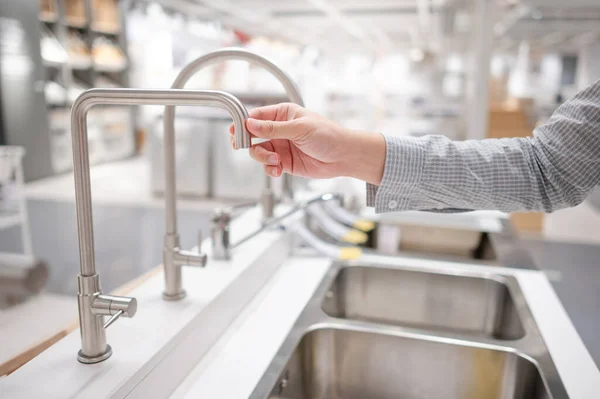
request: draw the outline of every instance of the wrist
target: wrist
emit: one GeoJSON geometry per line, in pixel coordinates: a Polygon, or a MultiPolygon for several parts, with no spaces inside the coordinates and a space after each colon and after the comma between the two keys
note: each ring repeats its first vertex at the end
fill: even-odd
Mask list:
{"type": "Polygon", "coordinates": [[[381,184],[384,171],[386,155],[386,144],[385,139],[382,134],[370,132],[349,130],[347,135],[349,148],[348,154],[344,163],[343,170],[345,176],[356,178],[377,186],[381,184]]]}

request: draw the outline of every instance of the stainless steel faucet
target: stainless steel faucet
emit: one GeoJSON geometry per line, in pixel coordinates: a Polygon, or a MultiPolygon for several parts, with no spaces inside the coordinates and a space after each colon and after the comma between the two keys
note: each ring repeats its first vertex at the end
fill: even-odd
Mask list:
{"type": "MultiPolygon", "coordinates": [[[[107,359],[113,353],[106,341],[105,329],[121,316],[133,318],[137,309],[136,298],[102,295],[99,276],[96,271],[94,246],[87,125],[87,114],[90,108],[99,104],[128,105],[198,105],[220,107],[229,112],[233,119],[236,131],[235,143],[238,148],[246,148],[250,146],[250,137],[245,128],[244,122],[247,117],[246,109],[240,101],[230,94],[218,91],[115,89],[91,89],[81,94],[73,104],[71,112],[71,123],[79,245],[80,263],[80,273],[78,277],[78,302],[82,347],[78,355],[78,360],[83,363],[96,363],[107,359]],[[110,316],[109,320],[104,323],[104,316],[110,316]]],[[[166,294],[182,297],[181,282],[181,265],[188,264],[203,265],[206,259],[206,255],[197,253],[192,254],[182,251],[175,245],[170,253],[171,267],[164,270],[167,288],[166,294]]]]}
{"type": "MultiPolygon", "coordinates": [[[[263,68],[269,72],[281,82],[291,102],[304,106],[303,100],[297,87],[291,78],[282,70],[273,63],[265,58],[249,51],[236,48],[226,48],[203,55],[189,64],[180,72],[172,86],[173,89],[182,89],[189,80],[202,69],[213,64],[229,60],[243,60],[263,68]]],[[[176,213],[175,202],[176,191],[175,186],[174,133],[175,106],[167,106],[165,110],[164,127],[165,153],[164,157],[167,171],[165,196],[167,211],[167,235],[177,236],[175,217],[176,213]]],[[[272,182],[270,176],[265,176],[264,188],[260,201],[263,211],[263,217],[265,221],[272,217],[276,203],[272,186],[272,182]]],[[[293,199],[293,190],[290,176],[286,174],[283,178],[283,194],[286,199],[293,199]]]]}
{"type": "Polygon", "coordinates": [[[233,218],[231,208],[227,209],[218,209],[212,214],[211,221],[212,255],[215,259],[228,260],[231,258],[231,250],[254,237],[266,229],[276,225],[285,219],[296,213],[305,209],[311,205],[318,202],[325,202],[335,200],[342,201],[341,195],[329,193],[317,196],[303,202],[297,204],[280,216],[272,218],[262,224],[263,225],[246,236],[234,243],[231,243],[230,236],[230,223],[233,218]]]}

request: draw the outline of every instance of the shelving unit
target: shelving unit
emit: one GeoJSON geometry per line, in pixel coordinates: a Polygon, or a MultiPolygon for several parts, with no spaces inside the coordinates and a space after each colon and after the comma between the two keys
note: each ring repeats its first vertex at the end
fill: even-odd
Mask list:
{"type": "MultiPolygon", "coordinates": [[[[57,173],[72,170],[72,158],[69,111],[73,102],[82,91],[95,87],[129,87],[129,63],[127,57],[127,48],[124,12],[127,6],[127,1],[111,0],[41,0],[39,19],[42,26],[42,31],[47,33],[55,43],[67,54],[64,62],[55,62],[46,58],[44,62],[46,73],[46,101],[48,113],[53,170],[57,173]],[[57,100],[60,86],[64,89],[63,100],[57,100]],[[54,96],[49,89],[50,84],[54,86],[54,96]]],[[[91,163],[98,163],[126,158],[134,154],[135,148],[133,110],[127,107],[99,107],[93,110],[94,117],[90,116],[88,125],[90,156],[91,163]]]]}
{"type": "Polygon", "coordinates": [[[24,185],[22,159],[25,152],[23,148],[15,146],[0,146],[0,229],[4,229],[19,226],[21,230],[22,249],[25,254],[32,254],[32,246],[28,215],[24,193],[24,185]]]}

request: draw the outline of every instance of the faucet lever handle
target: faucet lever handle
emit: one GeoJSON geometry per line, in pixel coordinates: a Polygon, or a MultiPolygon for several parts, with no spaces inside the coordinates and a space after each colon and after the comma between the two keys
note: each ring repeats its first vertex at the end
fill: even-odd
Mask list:
{"type": "Polygon", "coordinates": [[[230,209],[216,209],[211,218],[212,255],[215,259],[226,260],[230,260],[230,225],[232,218],[232,213],[230,209]]]}
{"type": "Polygon", "coordinates": [[[120,316],[131,318],[137,313],[137,300],[132,297],[116,296],[99,294],[92,304],[92,313],[103,316],[111,316],[104,324],[104,328],[107,328],[115,322],[120,316]]]}
{"type": "Polygon", "coordinates": [[[120,310],[112,316],[105,322],[103,327],[106,329],[116,321],[124,312],[123,310],[120,310]]]}

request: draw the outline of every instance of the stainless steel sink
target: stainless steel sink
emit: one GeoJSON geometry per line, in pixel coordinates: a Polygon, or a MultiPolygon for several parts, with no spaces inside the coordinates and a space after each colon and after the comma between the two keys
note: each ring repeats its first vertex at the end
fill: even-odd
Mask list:
{"type": "Polygon", "coordinates": [[[374,254],[410,257],[425,259],[452,261],[482,265],[499,266],[519,269],[540,270],[533,261],[528,251],[519,240],[519,235],[508,218],[499,218],[500,231],[492,228],[490,232],[478,231],[458,226],[426,225],[406,223],[379,223],[374,231],[370,233],[370,239],[367,246],[374,254]]]}
{"type": "Polygon", "coordinates": [[[325,313],[333,317],[360,320],[404,326],[410,326],[433,331],[454,331],[511,340],[522,338],[525,333],[509,289],[501,278],[486,278],[405,270],[381,267],[342,267],[322,302],[325,313]]]}
{"type": "Polygon", "coordinates": [[[337,263],[332,265],[297,320],[253,392],[250,398],[316,399],[564,399],[568,396],[516,280],[510,276],[405,268],[382,264],[337,263]]]}
{"type": "Polygon", "coordinates": [[[270,394],[268,398],[305,399],[327,399],[331,398],[356,399],[374,398],[381,399],[419,399],[508,398],[538,399],[550,397],[535,363],[517,354],[505,351],[461,345],[438,341],[371,332],[367,330],[331,328],[317,328],[307,333],[300,342],[286,367],[280,382],[270,394]]]}

